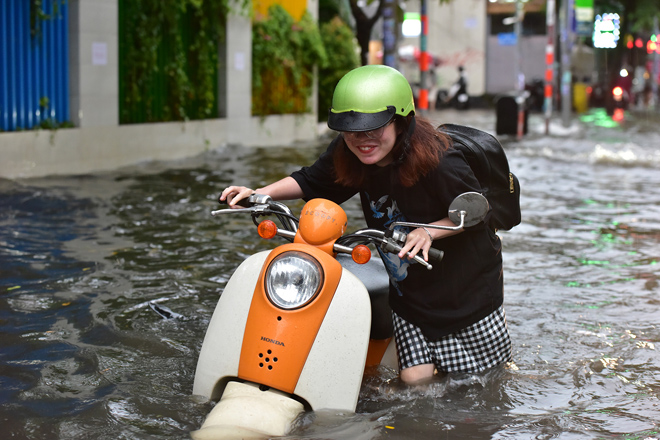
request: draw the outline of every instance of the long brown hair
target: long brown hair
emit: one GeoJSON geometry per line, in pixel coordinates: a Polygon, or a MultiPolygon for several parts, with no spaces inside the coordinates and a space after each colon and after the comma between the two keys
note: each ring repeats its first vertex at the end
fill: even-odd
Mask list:
{"type": "MultiPolygon", "coordinates": [[[[426,118],[415,117],[415,124],[413,133],[408,140],[408,131],[413,119],[412,115],[406,118],[395,116],[396,129],[398,134],[392,152],[397,168],[397,176],[401,184],[406,187],[411,187],[422,177],[437,167],[441,159],[442,154],[449,148],[451,142],[448,136],[436,130],[426,118]]],[[[339,138],[337,147],[334,151],[333,159],[336,176],[336,182],[342,185],[357,188],[363,188],[366,183],[366,166],[351,152],[342,138],[339,138]]]]}

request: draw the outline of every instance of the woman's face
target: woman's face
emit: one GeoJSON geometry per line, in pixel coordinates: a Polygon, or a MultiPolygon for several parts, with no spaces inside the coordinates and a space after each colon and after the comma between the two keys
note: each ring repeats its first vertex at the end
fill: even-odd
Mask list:
{"type": "Polygon", "coordinates": [[[383,167],[393,162],[392,150],[395,144],[397,136],[396,123],[389,123],[382,132],[382,135],[378,136],[380,130],[369,131],[370,137],[364,132],[344,132],[343,136],[346,144],[350,150],[363,164],[370,165],[374,164],[383,167]]]}

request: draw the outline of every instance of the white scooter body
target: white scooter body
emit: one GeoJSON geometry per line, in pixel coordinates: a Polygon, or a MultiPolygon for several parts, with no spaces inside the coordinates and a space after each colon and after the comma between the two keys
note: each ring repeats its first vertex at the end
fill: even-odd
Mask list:
{"type": "MultiPolygon", "coordinates": [[[[368,348],[371,320],[371,307],[368,293],[362,282],[350,272],[344,269],[330,306],[317,334],[302,371],[292,394],[307,403],[312,409],[328,408],[355,411],[368,348]]],[[[260,273],[269,252],[265,251],[251,256],[240,265],[231,278],[219,300],[209,325],[199,357],[192,393],[214,400],[219,398],[226,383],[231,380],[240,380],[238,372],[243,337],[251,302],[260,273]]],[[[273,341],[269,363],[276,369],[273,359],[282,348],[273,341]]]]}

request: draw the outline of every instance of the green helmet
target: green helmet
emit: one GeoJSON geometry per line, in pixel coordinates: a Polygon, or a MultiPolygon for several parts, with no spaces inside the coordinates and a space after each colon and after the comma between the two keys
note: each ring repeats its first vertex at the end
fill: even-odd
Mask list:
{"type": "Polygon", "coordinates": [[[376,129],[386,125],[397,114],[405,117],[414,112],[414,101],[411,88],[405,77],[396,69],[383,65],[367,65],[352,70],[343,76],[336,86],[333,96],[332,105],[328,117],[328,127],[337,131],[367,131],[376,129]]]}

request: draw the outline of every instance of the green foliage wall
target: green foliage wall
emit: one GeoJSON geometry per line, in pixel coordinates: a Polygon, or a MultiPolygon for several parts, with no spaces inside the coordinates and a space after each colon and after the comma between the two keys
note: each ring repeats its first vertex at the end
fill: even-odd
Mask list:
{"type": "MultiPolygon", "coordinates": [[[[120,123],[139,123],[214,118],[218,115],[218,62],[218,49],[225,36],[225,24],[229,9],[229,0],[119,0],[119,17],[120,123]]],[[[310,111],[308,100],[312,91],[314,67],[319,67],[319,115],[325,119],[336,82],[349,70],[357,66],[356,44],[351,29],[337,18],[323,25],[323,33],[308,12],[297,23],[281,5],[272,5],[267,19],[253,22],[252,73],[252,114],[263,116],[271,114],[305,113],[310,111]]],[[[244,12],[248,6],[247,0],[241,0],[238,5],[244,12]]]]}
{"type": "Polygon", "coordinates": [[[252,57],[252,114],[262,116],[271,114],[304,113],[309,111],[307,102],[312,90],[313,82],[313,70],[315,65],[325,66],[327,62],[326,53],[317,24],[307,12],[303,16],[299,22],[295,22],[289,13],[281,6],[276,4],[270,7],[267,19],[253,22],[252,32],[253,36],[252,57]]]}
{"type": "Polygon", "coordinates": [[[217,93],[218,43],[224,39],[226,18],[229,11],[229,0],[119,0],[119,23],[120,123],[155,122],[218,117],[217,104],[218,98],[217,93]]]}
{"type": "Polygon", "coordinates": [[[318,105],[318,114],[319,120],[327,120],[327,114],[332,102],[332,96],[336,85],[344,74],[360,65],[354,33],[351,28],[342,21],[338,16],[321,25],[321,33],[325,49],[328,56],[328,61],[327,65],[320,67],[318,71],[319,80],[318,105]]]}

